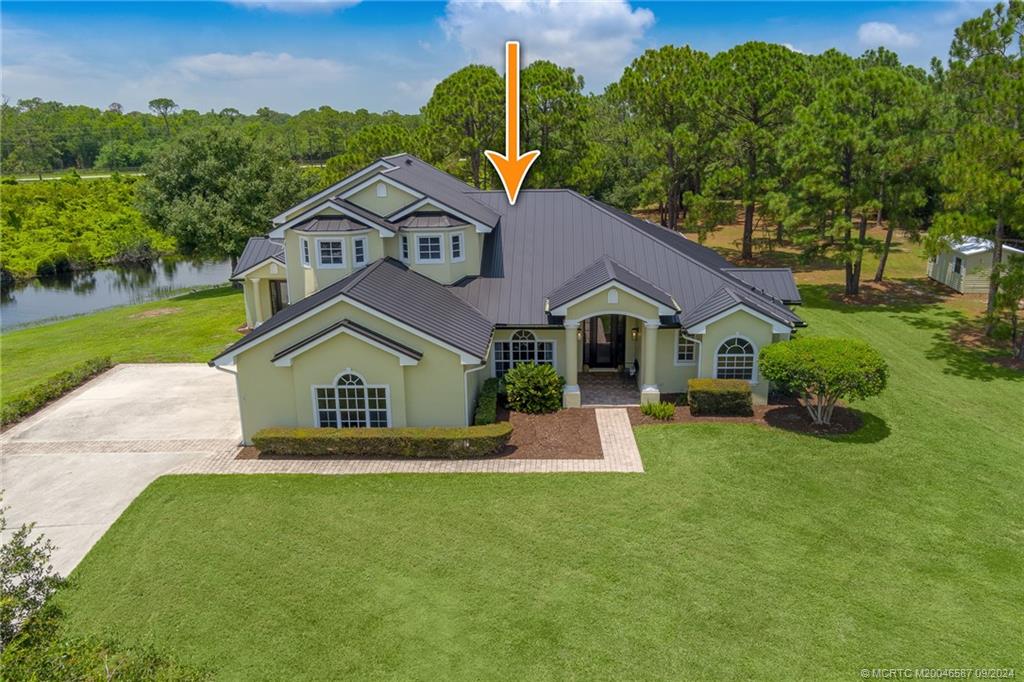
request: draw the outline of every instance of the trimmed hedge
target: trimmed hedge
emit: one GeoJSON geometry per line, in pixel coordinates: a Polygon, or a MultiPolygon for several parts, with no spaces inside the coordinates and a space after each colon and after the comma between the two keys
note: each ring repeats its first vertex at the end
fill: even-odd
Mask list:
{"type": "Polygon", "coordinates": [[[675,411],[675,404],[668,402],[656,402],[642,404],[640,408],[642,414],[660,420],[670,420],[674,417],[675,411]]]}
{"type": "Polygon", "coordinates": [[[753,416],[751,389],[750,384],[746,381],[735,379],[689,379],[687,398],[692,416],[753,416]]]}
{"type": "Polygon", "coordinates": [[[95,376],[113,367],[110,357],[101,357],[88,360],[56,374],[15,396],[0,408],[0,424],[6,425],[21,420],[40,409],[50,402],[59,398],[73,390],[95,376]]]}
{"type": "Polygon", "coordinates": [[[355,457],[450,458],[483,457],[497,454],[509,440],[512,428],[508,421],[483,426],[411,428],[266,428],[253,435],[253,443],[260,451],[268,454],[355,457]]]}
{"type": "Polygon", "coordinates": [[[477,403],[474,414],[474,424],[478,426],[492,424],[497,420],[497,404],[499,384],[499,379],[491,377],[487,379],[482,386],[478,396],[477,403]]]}

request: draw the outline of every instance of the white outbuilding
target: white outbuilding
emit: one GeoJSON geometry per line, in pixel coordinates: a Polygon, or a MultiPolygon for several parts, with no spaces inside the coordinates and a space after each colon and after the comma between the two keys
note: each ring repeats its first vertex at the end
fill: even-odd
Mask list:
{"type": "MultiPolygon", "coordinates": [[[[927,273],[929,277],[946,285],[961,293],[984,293],[988,291],[993,258],[994,243],[990,240],[978,237],[967,237],[957,240],[947,240],[946,247],[935,257],[928,260],[927,273]]],[[[1004,244],[1002,260],[1004,264],[1011,256],[1024,256],[1024,250],[1004,244]]]]}

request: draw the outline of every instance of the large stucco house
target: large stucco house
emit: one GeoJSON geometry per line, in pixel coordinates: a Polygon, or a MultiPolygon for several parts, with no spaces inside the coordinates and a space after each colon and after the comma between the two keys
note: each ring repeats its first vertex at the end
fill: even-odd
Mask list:
{"type": "Polygon", "coordinates": [[[786,306],[800,302],[790,270],[736,268],[712,251],[679,234],[568,190],[523,190],[512,207],[502,191],[480,191],[408,154],[385,157],[278,215],[268,236],[250,240],[232,276],[243,283],[247,322],[254,329],[211,361],[211,365],[235,368],[244,441],[266,426],[394,426],[465,425],[471,421],[477,393],[484,380],[523,362],[550,363],[565,379],[564,406],[577,407],[585,402],[588,373],[614,372],[635,384],[637,402],[657,401],[663,393],[681,393],[693,376],[750,380],[756,401],[766,401],[769,386],[758,374],[758,349],[788,337],[802,321],[786,306]]]}

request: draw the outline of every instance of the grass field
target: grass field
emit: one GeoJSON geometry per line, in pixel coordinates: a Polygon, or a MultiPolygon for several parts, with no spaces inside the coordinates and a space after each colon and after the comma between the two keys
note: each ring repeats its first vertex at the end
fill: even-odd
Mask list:
{"type": "Polygon", "coordinates": [[[0,399],[5,401],[15,394],[79,362],[100,356],[111,356],[114,362],[205,362],[239,336],[235,329],[245,322],[241,291],[229,286],[145,304],[119,307],[57,322],[4,333],[0,338],[0,399]]]}
{"type": "Polygon", "coordinates": [[[983,353],[952,343],[947,330],[965,315],[935,302],[863,307],[835,303],[827,286],[804,286],[806,333],[862,337],[881,350],[892,366],[891,385],[883,395],[860,404],[866,427],[848,438],[817,438],[744,425],[705,424],[640,427],[636,433],[647,471],[644,475],[461,475],[342,477],[169,477],[158,480],[135,501],[75,571],[78,588],[60,595],[76,632],[106,632],[145,641],[229,680],[339,678],[466,679],[815,678],[858,679],[860,668],[1023,667],[1024,604],[1024,420],[1024,374],[991,364],[983,353]]]}

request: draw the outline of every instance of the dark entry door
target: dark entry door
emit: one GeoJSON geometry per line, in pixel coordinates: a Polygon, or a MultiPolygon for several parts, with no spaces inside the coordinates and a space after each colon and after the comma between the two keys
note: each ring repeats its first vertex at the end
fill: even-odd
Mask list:
{"type": "Polygon", "coordinates": [[[287,289],[287,285],[286,281],[280,280],[269,280],[270,289],[271,309],[271,315],[275,314],[287,306],[288,302],[287,289]]]}
{"type": "Polygon", "coordinates": [[[624,364],[625,346],[625,317],[620,315],[604,315],[588,319],[585,324],[584,355],[584,363],[595,368],[613,368],[624,364]]]}

